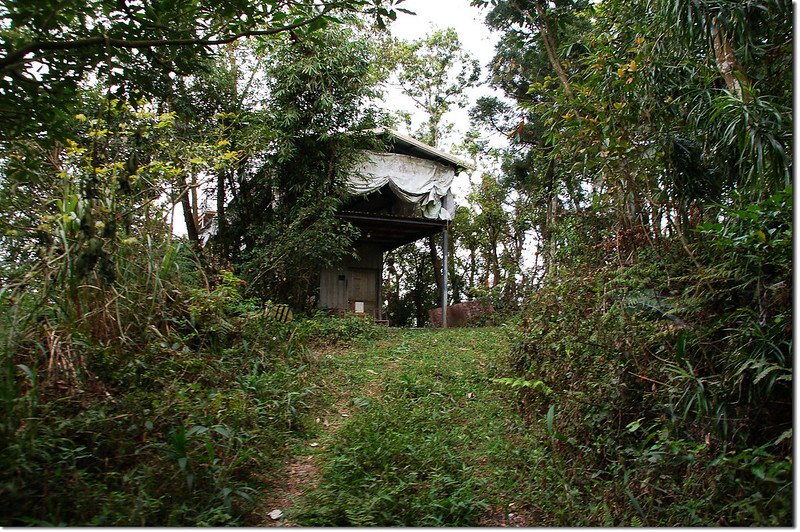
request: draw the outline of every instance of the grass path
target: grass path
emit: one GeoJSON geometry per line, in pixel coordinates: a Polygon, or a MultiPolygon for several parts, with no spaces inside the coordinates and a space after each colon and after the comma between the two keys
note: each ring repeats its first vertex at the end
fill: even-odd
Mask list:
{"type": "Polygon", "coordinates": [[[321,409],[312,429],[297,445],[282,480],[265,503],[264,514],[279,508],[284,515],[275,521],[266,516],[263,524],[314,526],[356,526],[529,525],[531,518],[523,506],[519,490],[530,456],[520,456],[519,446],[510,444],[525,431],[510,403],[503,398],[504,388],[492,382],[507,350],[503,332],[495,328],[439,330],[387,330],[385,338],[366,344],[317,354],[320,370],[321,409]]]}

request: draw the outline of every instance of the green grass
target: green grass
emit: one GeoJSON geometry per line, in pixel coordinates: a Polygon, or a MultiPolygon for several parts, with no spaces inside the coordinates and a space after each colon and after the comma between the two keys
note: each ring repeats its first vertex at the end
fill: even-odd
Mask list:
{"type": "Polygon", "coordinates": [[[520,481],[516,472],[519,461],[508,436],[522,425],[502,395],[503,389],[492,382],[507,353],[503,330],[495,328],[439,330],[386,330],[387,339],[326,356],[325,386],[335,393],[329,394],[328,409],[348,409],[349,417],[326,438],[322,433],[320,481],[316,489],[304,494],[292,510],[292,519],[301,526],[473,526],[515,500],[514,488],[520,481]]]}

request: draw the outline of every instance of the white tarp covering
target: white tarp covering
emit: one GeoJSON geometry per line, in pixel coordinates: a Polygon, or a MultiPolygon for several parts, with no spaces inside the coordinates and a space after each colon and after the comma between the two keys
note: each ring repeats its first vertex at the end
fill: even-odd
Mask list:
{"type": "Polygon", "coordinates": [[[451,220],[455,210],[450,188],[456,173],[453,168],[432,160],[394,153],[383,153],[368,151],[365,160],[355,168],[353,174],[348,181],[348,189],[354,194],[367,194],[377,190],[388,184],[393,192],[405,201],[421,205],[425,218],[451,220]]]}

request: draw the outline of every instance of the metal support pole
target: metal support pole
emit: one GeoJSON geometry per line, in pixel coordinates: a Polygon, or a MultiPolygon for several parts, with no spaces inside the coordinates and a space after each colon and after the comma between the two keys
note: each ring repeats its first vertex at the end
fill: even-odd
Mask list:
{"type": "Polygon", "coordinates": [[[442,262],[442,327],[447,329],[448,288],[448,231],[447,226],[443,229],[442,262]]]}

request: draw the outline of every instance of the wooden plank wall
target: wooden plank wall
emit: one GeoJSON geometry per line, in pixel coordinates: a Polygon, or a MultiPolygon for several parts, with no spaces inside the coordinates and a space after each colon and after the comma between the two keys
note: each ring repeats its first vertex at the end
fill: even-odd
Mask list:
{"type": "Polygon", "coordinates": [[[354,301],[365,301],[365,311],[373,315],[374,319],[382,319],[382,251],[376,246],[363,244],[355,246],[359,256],[358,259],[349,258],[338,268],[322,270],[320,277],[320,291],[319,304],[320,308],[354,310],[354,301]]]}

